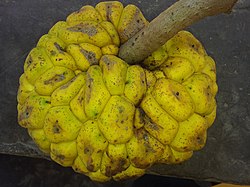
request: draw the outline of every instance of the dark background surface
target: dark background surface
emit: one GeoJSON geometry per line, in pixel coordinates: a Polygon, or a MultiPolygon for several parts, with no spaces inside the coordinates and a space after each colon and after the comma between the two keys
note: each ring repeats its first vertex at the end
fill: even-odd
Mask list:
{"type": "MultiPolygon", "coordinates": [[[[208,54],[212,56],[217,63],[217,72],[219,91],[217,97],[218,107],[217,118],[214,124],[208,132],[208,139],[206,147],[200,151],[195,153],[191,160],[179,165],[162,165],[154,166],[148,173],[169,176],[174,176],[204,180],[233,182],[245,184],[250,184],[250,89],[250,0],[240,0],[230,15],[224,15],[208,18],[188,28],[204,45],[208,54]]],[[[24,155],[32,157],[45,157],[37,149],[28,136],[26,130],[17,125],[16,96],[18,85],[18,79],[23,71],[23,63],[25,58],[29,51],[33,48],[40,37],[44,34],[59,20],[64,20],[68,14],[87,4],[95,5],[98,1],[83,1],[77,0],[65,1],[55,0],[51,1],[47,0],[24,0],[20,1],[14,0],[0,0],[0,41],[1,45],[0,56],[0,153],[20,155],[24,155]]],[[[139,1],[125,0],[124,4],[132,3],[137,5],[142,11],[147,19],[151,20],[175,1],[173,0],[143,0],[139,1]]],[[[62,167],[52,165],[51,173],[60,171],[58,180],[63,181],[61,177],[73,179],[79,177],[70,171],[67,175],[68,170],[57,169],[62,167]]],[[[0,156],[5,158],[6,165],[1,166],[0,181],[3,176],[4,170],[7,177],[11,174],[11,170],[1,168],[9,167],[7,156],[0,156]]],[[[50,162],[41,160],[41,167],[50,167],[50,162]]],[[[43,171],[39,170],[35,170],[38,174],[29,173],[39,181],[39,173],[43,171]]],[[[32,164],[32,161],[19,161],[28,164],[32,164]]],[[[15,163],[10,169],[15,170],[15,163]]],[[[25,165],[21,165],[25,171],[25,165]]],[[[18,173],[22,176],[22,170],[18,173]]],[[[21,177],[27,177],[25,174],[21,177]]],[[[91,182],[86,179],[86,182],[91,182]]]]}
{"type": "Polygon", "coordinates": [[[48,187],[52,186],[55,187],[102,187],[160,187],[164,186],[171,187],[209,187],[213,184],[209,182],[199,181],[195,181],[187,179],[181,179],[166,177],[162,177],[154,175],[145,175],[142,177],[135,180],[130,180],[126,181],[118,182],[113,181],[105,183],[97,183],[92,181],[87,177],[83,175],[75,173],[71,168],[64,168],[53,162],[45,160],[25,157],[5,155],[0,155],[0,165],[1,163],[0,172],[0,186],[3,187],[48,187]]]}

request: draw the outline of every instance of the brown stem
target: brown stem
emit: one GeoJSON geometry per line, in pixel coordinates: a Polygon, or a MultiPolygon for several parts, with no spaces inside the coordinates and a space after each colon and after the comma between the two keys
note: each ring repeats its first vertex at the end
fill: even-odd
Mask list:
{"type": "Polygon", "coordinates": [[[119,57],[123,59],[130,64],[134,64],[143,60],[147,57],[154,51],[162,45],[179,31],[204,18],[210,16],[216,15],[222,13],[229,13],[234,5],[238,0],[180,0],[171,6],[157,17],[147,26],[121,46],[119,53],[119,57]]]}

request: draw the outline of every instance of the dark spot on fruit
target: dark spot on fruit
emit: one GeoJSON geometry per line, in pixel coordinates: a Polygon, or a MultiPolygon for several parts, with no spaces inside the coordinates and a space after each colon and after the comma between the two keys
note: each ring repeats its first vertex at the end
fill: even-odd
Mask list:
{"type": "Polygon", "coordinates": [[[62,161],[65,159],[65,156],[60,154],[55,156],[57,157],[55,158],[57,158],[62,161]]]}
{"type": "Polygon", "coordinates": [[[93,159],[91,158],[89,158],[87,162],[87,169],[92,172],[94,171],[93,159]]]}
{"type": "Polygon", "coordinates": [[[135,167],[143,169],[148,168],[150,165],[151,164],[147,162],[142,158],[134,157],[136,158],[131,159],[131,161],[135,166],[135,167]]]}
{"type": "Polygon", "coordinates": [[[54,45],[59,52],[60,53],[64,53],[64,49],[57,43],[55,41],[54,45]]]}
{"type": "Polygon", "coordinates": [[[119,106],[118,105],[118,110],[120,114],[124,112],[125,109],[123,108],[125,107],[119,106]]]}
{"type": "Polygon", "coordinates": [[[90,151],[91,150],[87,147],[85,147],[84,150],[84,154],[88,154],[90,151]]]}
{"type": "Polygon", "coordinates": [[[64,59],[60,58],[57,58],[56,61],[62,61],[64,59]]]}
{"type": "Polygon", "coordinates": [[[144,135],[143,133],[143,137],[144,141],[148,142],[149,140],[149,138],[146,132],[144,135]]]}
{"type": "Polygon", "coordinates": [[[111,22],[112,8],[112,3],[107,3],[106,6],[106,17],[107,21],[111,22]]]}
{"type": "Polygon", "coordinates": [[[204,139],[199,136],[197,138],[197,143],[201,145],[204,144],[204,139]]]}
{"type": "Polygon", "coordinates": [[[122,158],[118,158],[118,160],[115,160],[111,159],[111,163],[113,167],[109,166],[106,167],[105,171],[105,175],[110,177],[116,175],[116,174],[121,172],[125,170],[128,166],[125,165],[127,162],[128,161],[122,158]]]}
{"type": "Polygon", "coordinates": [[[50,55],[54,56],[55,54],[56,56],[56,53],[53,49],[51,52],[50,50],[50,55]]]}
{"type": "Polygon", "coordinates": [[[29,56],[26,63],[27,63],[27,67],[29,67],[32,63],[33,61],[31,56],[29,56]]]}
{"type": "Polygon", "coordinates": [[[28,105],[23,113],[20,114],[22,115],[19,115],[18,121],[21,121],[29,118],[31,113],[32,113],[33,107],[29,106],[28,105]]]}
{"type": "Polygon", "coordinates": [[[57,119],[53,125],[53,130],[52,128],[53,132],[53,133],[58,134],[60,133],[62,129],[61,128],[58,122],[58,121],[57,119]]]}
{"type": "Polygon", "coordinates": [[[139,113],[140,124],[144,124],[145,120],[145,113],[143,109],[139,107],[138,109],[139,113]]]}
{"type": "Polygon", "coordinates": [[[130,82],[128,79],[125,83],[125,84],[129,84],[130,82]]]}
{"type": "Polygon", "coordinates": [[[151,121],[147,121],[147,123],[145,125],[146,127],[156,131],[157,131],[161,130],[159,129],[163,127],[159,126],[151,121]]]}

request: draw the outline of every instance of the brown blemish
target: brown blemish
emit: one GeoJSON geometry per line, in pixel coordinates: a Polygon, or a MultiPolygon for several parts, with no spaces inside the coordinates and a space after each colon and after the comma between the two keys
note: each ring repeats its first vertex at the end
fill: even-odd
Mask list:
{"type": "Polygon", "coordinates": [[[94,171],[93,159],[91,158],[89,158],[87,162],[87,169],[92,172],[94,171]]]}
{"type": "Polygon", "coordinates": [[[139,107],[138,110],[139,110],[139,114],[140,124],[144,124],[145,122],[145,117],[146,115],[143,109],[139,107]]]}
{"type": "Polygon", "coordinates": [[[111,70],[114,65],[116,62],[109,59],[108,56],[104,56],[103,55],[102,60],[107,66],[108,70],[111,70]]]}
{"type": "Polygon", "coordinates": [[[196,139],[198,144],[201,145],[205,144],[204,143],[204,139],[201,137],[199,135],[196,139]]]}
{"type": "Polygon", "coordinates": [[[107,21],[111,22],[112,8],[112,3],[107,3],[106,6],[106,17],[107,21]]]}
{"type": "Polygon", "coordinates": [[[86,51],[88,50],[81,49],[80,51],[88,61],[89,61],[90,65],[97,65],[98,63],[98,59],[96,57],[95,53],[91,51],[86,51]]]}
{"type": "Polygon", "coordinates": [[[90,146],[86,146],[84,149],[84,154],[89,155],[91,155],[93,152],[93,148],[90,146]]]}
{"type": "Polygon", "coordinates": [[[62,161],[65,159],[65,156],[60,154],[55,156],[57,157],[56,158],[62,161]]]}
{"type": "Polygon", "coordinates": [[[122,40],[122,43],[126,41],[137,33],[143,28],[147,25],[145,24],[140,16],[140,12],[137,8],[134,15],[132,19],[125,29],[124,30],[119,32],[121,40],[122,40]]]}
{"type": "Polygon", "coordinates": [[[125,109],[123,108],[125,107],[119,106],[118,105],[118,110],[120,114],[124,112],[125,109]]]}
{"type": "Polygon", "coordinates": [[[64,53],[64,50],[58,43],[54,42],[54,45],[59,52],[60,53],[64,53]]]}
{"type": "Polygon", "coordinates": [[[59,134],[61,131],[62,130],[59,124],[58,120],[56,120],[56,121],[53,125],[53,129],[52,129],[54,134],[59,134]]]}
{"type": "Polygon", "coordinates": [[[105,175],[109,177],[113,176],[123,171],[128,167],[126,166],[127,167],[123,167],[127,164],[127,160],[122,158],[118,158],[118,160],[112,160],[111,158],[111,164],[112,162],[115,167],[113,169],[111,166],[107,166],[105,170],[105,175]]]}
{"type": "Polygon", "coordinates": [[[131,158],[131,162],[138,168],[145,169],[149,167],[150,165],[150,163],[145,162],[145,160],[141,158],[136,157],[132,159],[131,158]]]}
{"type": "Polygon", "coordinates": [[[60,87],[60,91],[61,90],[68,88],[76,79],[76,77],[75,77],[72,79],[67,83],[60,87]]]}
{"type": "Polygon", "coordinates": [[[27,68],[32,64],[33,60],[30,54],[29,56],[26,63],[27,63],[27,68]]]}
{"type": "Polygon", "coordinates": [[[64,80],[65,78],[65,73],[66,75],[65,71],[63,74],[56,74],[55,76],[48,80],[45,80],[44,83],[46,85],[52,84],[52,85],[56,82],[60,82],[64,80]]]}
{"type": "Polygon", "coordinates": [[[55,54],[56,56],[56,52],[53,50],[51,50],[50,53],[50,55],[54,56],[55,54]]]}
{"type": "MultiPolygon", "coordinates": [[[[29,118],[31,113],[32,113],[33,107],[29,106],[28,105],[23,113],[20,114],[22,115],[19,115],[18,120],[19,121],[21,121],[29,118]]],[[[29,123],[25,124],[27,123],[23,124],[23,126],[27,126],[28,124],[29,123]]]]}
{"type": "Polygon", "coordinates": [[[74,32],[83,32],[81,33],[86,34],[91,37],[92,36],[96,35],[98,31],[97,31],[96,27],[91,25],[88,23],[81,23],[72,27],[67,28],[67,30],[74,32]]]}
{"type": "Polygon", "coordinates": [[[159,126],[153,122],[152,121],[148,121],[146,124],[147,127],[153,130],[158,131],[161,129],[159,128],[163,128],[159,126]]]}

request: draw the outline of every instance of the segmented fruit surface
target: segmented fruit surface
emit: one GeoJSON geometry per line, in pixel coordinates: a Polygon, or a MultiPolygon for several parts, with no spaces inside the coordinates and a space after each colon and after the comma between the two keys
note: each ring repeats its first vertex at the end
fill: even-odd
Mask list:
{"type": "Polygon", "coordinates": [[[24,64],[24,72],[20,78],[20,86],[18,92],[18,121],[21,126],[28,129],[29,134],[41,150],[50,155],[51,159],[64,166],[71,167],[77,172],[82,173],[97,181],[120,180],[143,175],[146,169],[156,163],[174,164],[182,162],[190,158],[194,151],[201,149],[205,144],[207,136],[207,130],[212,124],[216,115],[216,103],[215,96],[217,91],[215,62],[206,53],[200,42],[190,33],[182,30],[145,60],[142,65],[129,65],[117,56],[120,44],[125,42],[149,23],[135,5],[129,5],[124,8],[120,2],[111,1],[98,3],[96,7],[86,6],[68,16],[66,20],[57,22],[47,34],[41,37],[36,46],[28,55],[24,64]]]}

